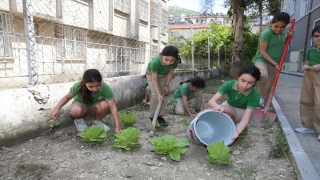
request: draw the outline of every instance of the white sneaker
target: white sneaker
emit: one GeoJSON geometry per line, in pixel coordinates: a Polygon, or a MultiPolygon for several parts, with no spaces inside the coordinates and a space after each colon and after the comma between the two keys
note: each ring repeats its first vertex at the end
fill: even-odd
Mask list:
{"type": "Polygon", "coordinates": [[[317,139],[318,139],[319,142],[320,140],[320,133],[317,139]]]}
{"type": "Polygon", "coordinates": [[[85,128],[87,128],[88,127],[86,123],[83,118],[79,119],[74,119],[74,123],[76,127],[79,132],[83,132],[85,128]]]}
{"type": "MultiPolygon", "coordinates": [[[[295,131],[301,133],[314,133],[314,130],[312,129],[301,127],[297,128],[296,127],[295,131]]],[[[318,138],[319,140],[319,137],[318,138]]]]}
{"type": "Polygon", "coordinates": [[[108,126],[100,121],[96,120],[94,120],[92,124],[94,126],[103,126],[106,132],[108,132],[110,129],[108,126]]]}
{"type": "Polygon", "coordinates": [[[260,107],[264,107],[264,99],[260,97],[259,107],[260,105],[260,107]]]}

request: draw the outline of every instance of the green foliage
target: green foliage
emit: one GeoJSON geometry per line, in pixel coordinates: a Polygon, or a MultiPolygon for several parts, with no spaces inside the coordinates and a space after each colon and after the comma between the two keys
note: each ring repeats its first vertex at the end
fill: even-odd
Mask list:
{"type": "Polygon", "coordinates": [[[270,144],[271,148],[271,149],[268,155],[276,158],[280,158],[287,157],[287,152],[289,148],[285,135],[281,128],[279,128],[277,132],[274,136],[275,136],[275,142],[271,141],[269,137],[265,140],[270,144]]]}
{"type": "Polygon", "coordinates": [[[187,150],[188,149],[184,147],[190,145],[188,140],[186,139],[181,139],[176,141],[176,139],[174,136],[170,135],[166,135],[164,136],[155,138],[151,138],[149,141],[154,145],[154,149],[153,150],[158,154],[169,154],[170,158],[175,161],[180,161],[180,156],[186,152],[187,150]]]}
{"type": "Polygon", "coordinates": [[[49,128],[47,132],[48,133],[50,133],[54,130],[59,127],[60,123],[59,124],[59,119],[57,118],[51,118],[53,119],[49,119],[49,127],[48,125],[49,128]]]}
{"type": "Polygon", "coordinates": [[[83,132],[79,133],[78,136],[84,139],[86,142],[94,144],[95,143],[99,143],[103,141],[103,140],[107,135],[107,134],[103,126],[91,126],[86,128],[85,128],[83,132]]]}
{"type": "Polygon", "coordinates": [[[126,154],[130,154],[131,147],[135,147],[140,146],[139,138],[140,132],[136,128],[130,127],[123,130],[121,130],[120,134],[116,134],[116,140],[115,138],[113,147],[118,148],[122,148],[126,150],[126,154]]]}
{"type": "Polygon", "coordinates": [[[120,117],[121,122],[122,122],[127,126],[131,126],[136,123],[137,123],[137,118],[135,113],[131,112],[129,113],[121,114],[120,117]]]}
{"type": "Polygon", "coordinates": [[[199,12],[184,8],[183,8],[176,6],[169,6],[169,10],[168,8],[169,14],[173,16],[173,18],[176,18],[181,17],[181,14],[190,15],[200,14],[199,13],[199,12]]]}
{"type": "Polygon", "coordinates": [[[261,171],[262,170],[257,170],[257,165],[252,163],[248,163],[250,164],[244,167],[240,167],[240,168],[235,170],[236,172],[237,177],[227,175],[229,176],[226,176],[237,180],[248,180],[250,176],[254,173],[261,171]]]}
{"type": "Polygon", "coordinates": [[[227,146],[224,145],[224,142],[219,142],[219,141],[214,144],[208,144],[207,148],[208,152],[207,160],[212,163],[216,163],[225,165],[230,163],[231,161],[231,153],[230,155],[231,148],[227,146]]]}

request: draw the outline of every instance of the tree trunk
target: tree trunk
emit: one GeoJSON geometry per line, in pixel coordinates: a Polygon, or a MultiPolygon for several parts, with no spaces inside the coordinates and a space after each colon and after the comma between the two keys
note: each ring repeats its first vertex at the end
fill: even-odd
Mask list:
{"type": "Polygon", "coordinates": [[[243,53],[244,47],[244,38],[243,31],[244,27],[245,15],[244,17],[245,4],[244,0],[235,0],[234,3],[234,7],[233,5],[235,19],[234,26],[235,37],[233,45],[231,67],[229,76],[235,79],[237,78],[241,69],[243,65],[243,57],[244,51],[243,53]]]}
{"type": "Polygon", "coordinates": [[[259,0],[259,6],[258,4],[259,8],[259,15],[260,21],[259,26],[259,30],[260,34],[259,32],[260,35],[262,31],[262,0],[259,0]]]}

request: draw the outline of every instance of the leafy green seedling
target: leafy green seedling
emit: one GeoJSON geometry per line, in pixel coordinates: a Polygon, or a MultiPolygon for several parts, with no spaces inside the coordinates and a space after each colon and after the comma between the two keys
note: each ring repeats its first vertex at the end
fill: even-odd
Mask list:
{"type": "Polygon", "coordinates": [[[126,154],[130,154],[131,147],[135,147],[140,146],[139,138],[140,132],[136,128],[130,127],[120,131],[120,134],[116,134],[116,140],[115,138],[113,147],[118,148],[122,148],[126,150],[126,154]]]}
{"type": "Polygon", "coordinates": [[[158,154],[169,154],[170,158],[175,161],[180,161],[180,156],[186,152],[187,150],[188,149],[184,147],[190,145],[188,139],[181,139],[176,141],[176,139],[174,136],[170,135],[166,135],[164,136],[155,138],[151,138],[149,141],[154,145],[154,149],[153,150],[158,154]]]}
{"type": "Polygon", "coordinates": [[[51,118],[53,119],[49,119],[49,126],[48,133],[50,133],[55,129],[58,127],[59,127],[60,124],[58,118],[51,118]]]}
{"type": "Polygon", "coordinates": [[[218,141],[214,144],[209,144],[207,147],[208,153],[207,160],[210,162],[215,164],[216,163],[226,165],[230,163],[231,161],[231,153],[230,155],[231,148],[227,146],[224,145],[224,142],[220,142],[218,141]]]}
{"type": "Polygon", "coordinates": [[[130,127],[131,126],[136,123],[137,123],[137,121],[136,114],[132,112],[124,114],[122,114],[120,116],[121,123],[122,121],[125,125],[130,127]]]}
{"type": "Polygon", "coordinates": [[[83,132],[79,133],[78,136],[82,138],[87,142],[91,144],[91,145],[94,144],[102,142],[107,135],[107,134],[103,126],[92,126],[85,128],[83,132]]]}

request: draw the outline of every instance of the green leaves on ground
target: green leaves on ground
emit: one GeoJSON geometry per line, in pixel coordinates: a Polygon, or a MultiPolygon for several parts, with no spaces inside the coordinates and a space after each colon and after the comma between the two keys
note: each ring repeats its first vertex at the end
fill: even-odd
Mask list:
{"type": "Polygon", "coordinates": [[[137,121],[136,114],[132,112],[124,114],[119,115],[121,116],[120,117],[121,123],[122,121],[125,125],[129,126],[131,126],[136,123],[137,123],[137,121]]]}
{"type": "Polygon", "coordinates": [[[83,132],[79,133],[78,136],[79,136],[85,140],[86,142],[93,143],[102,142],[104,138],[105,138],[107,134],[103,126],[92,126],[85,128],[83,132]]]}
{"type": "Polygon", "coordinates": [[[113,147],[118,148],[122,148],[126,150],[126,154],[130,154],[131,147],[135,147],[140,146],[139,138],[140,132],[136,128],[130,127],[125,129],[124,129],[120,131],[120,134],[116,134],[116,140],[115,138],[113,147]]]}
{"type": "Polygon", "coordinates": [[[224,164],[225,165],[230,163],[231,161],[231,153],[230,155],[231,148],[227,146],[224,145],[224,142],[219,142],[219,141],[214,144],[209,144],[207,147],[208,153],[207,160],[212,163],[224,164]]]}
{"type": "Polygon", "coordinates": [[[176,139],[174,136],[170,135],[166,135],[164,136],[155,138],[151,138],[149,141],[154,145],[154,149],[153,150],[158,154],[169,154],[170,158],[175,161],[180,161],[180,156],[186,152],[187,150],[188,149],[183,147],[188,146],[190,145],[188,140],[186,139],[181,139],[176,141],[176,139]]]}

